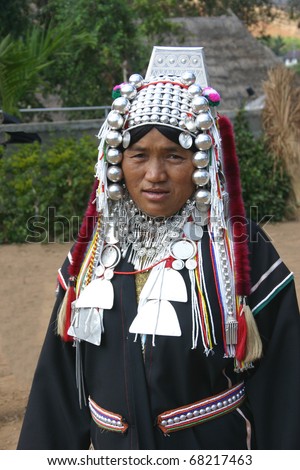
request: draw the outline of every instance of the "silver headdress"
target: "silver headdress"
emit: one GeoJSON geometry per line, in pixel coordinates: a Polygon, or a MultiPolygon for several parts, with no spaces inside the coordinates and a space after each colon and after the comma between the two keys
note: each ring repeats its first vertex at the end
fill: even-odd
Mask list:
{"type": "MultiPolygon", "coordinates": [[[[119,94],[112,103],[112,108],[106,120],[99,133],[99,157],[96,171],[96,175],[100,183],[98,194],[98,211],[105,211],[108,199],[115,201],[119,200],[123,197],[124,189],[121,183],[123,178],[122,169],[118,166],[122,160],[122,150],[130,145],[130,130],[147,124],[168,126],[180,130],[179,143],[185,150],[193,147],[198,149],[193,156],[193,161],[195,168],[193,175],[193,181],[196,187],[194,198],[201,217],[205,219],[212,202],[214,193],[219,190],[212,182],[216,180],[216,173],[220,173],[221,162],[218,158],[219,137],[215,121],[215,106],[219,104],[220,97],[216,91],[208,86],[204,60],[203,48],[199,47],[181,48],[154,47],[147,72],[145,78],[138,74],[134,74],[130,77],[128,82],[117,86],[114,90],[115,96],[119,94]]],[[[216,206],[213,210],[221,213],[216,206]]]]}

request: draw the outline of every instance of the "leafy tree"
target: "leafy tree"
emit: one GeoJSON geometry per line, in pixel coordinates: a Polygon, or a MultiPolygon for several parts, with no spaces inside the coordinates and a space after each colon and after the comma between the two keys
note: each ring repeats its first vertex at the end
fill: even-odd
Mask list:
{"type": "Polygon", "coordinates": [[[282,56],[284,53],[286,47],[284,39],[280,36],[273,37],[273,36],[268,35],[264,35],[258,38],[258,39],[266,45],[278,56],[282,56]]]}
{"type": "Polygon", "coordinates": [[[28,0],[15,0],[11,1],[5,0],[0,0],[0,38],[9,35],[13,38],[19,38],[27,29],[30,24],[29,9],[29,4],[28,0]]]}
{"type": "Polygon", "coordinates": [[[13,114],[18,114],[18,108],[21,100],[31,93],[36,91],[38,86],[42,82],[41,71],[50,66],[54,62],[49,58],[60,49],[70,33],[70,28],[64,27],[64,29],[49,26],[48,28],[43,30],[37,26],[33,26],[27,33],[23,39],[13,39],[8,34],[0,43],[0,99],[2,108],[5,112],[13,114]]]}

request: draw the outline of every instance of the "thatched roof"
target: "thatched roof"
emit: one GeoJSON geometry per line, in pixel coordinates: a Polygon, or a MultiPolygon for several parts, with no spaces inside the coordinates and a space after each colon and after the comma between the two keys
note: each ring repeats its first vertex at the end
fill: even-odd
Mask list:
{"type": "Polygon", "coordinates": [[[237,109],[248,96],[246,89],[250,86],[255,92],[255,98],[263,94],[262,82],[267,78],[267,71],[280,62],[273,52],[253,37],[235,15],[229,16],[175,18],[171,20],[181,26],[180,34],[168,38],[159,46],[204,46],[205,58],[210,84],[221,93],[222,101],[220,109],[224,111],[237,109]]]}

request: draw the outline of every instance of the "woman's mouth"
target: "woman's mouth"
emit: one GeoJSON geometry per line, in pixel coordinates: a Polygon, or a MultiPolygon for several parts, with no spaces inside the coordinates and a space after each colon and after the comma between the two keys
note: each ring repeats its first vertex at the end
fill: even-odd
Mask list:
{"type": "Polygon", "coordinates": [[[145,189],[147,190],[143,190],[142,192],[145,198],[152,201],[161,201],[168,197],[169,193],[168,191],[160,189],[145,189]]]}

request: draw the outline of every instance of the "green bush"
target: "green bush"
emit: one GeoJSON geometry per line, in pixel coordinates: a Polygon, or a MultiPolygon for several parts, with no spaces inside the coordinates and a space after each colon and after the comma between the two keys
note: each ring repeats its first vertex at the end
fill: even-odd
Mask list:
{"type": "Polygon", "coordinates": [[[9,243],[67,241],[71,241],[76,238],[82,216],[86,207],[92,185],[93,170],[97,157],[97,148],[94,141],[87,136],[78,140],[72,139],[59,139],[52,146],[45,148],[38,143],[21,145],[15,153],[5,152],[0,161],[0,177],[1,181],[0,194],[0,243],[9,243]]]}
{"type": "Polygon", "coordinates": [[[290,180],[281,163],[274,161],[274,157],[268,150],[263,134],[256,139],[250,130],[245,111],[241,110],[237,115],[234,122],[236,149],[239,160],[243,197],[247,216],[258,222],[265,217],[271,217],[272,222],[283,220],[286,214],[287,206],[291,188],[290,180]]]}

